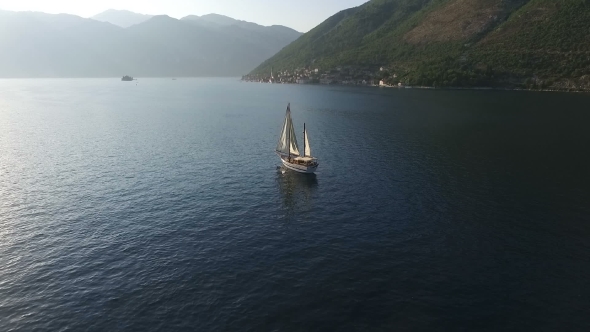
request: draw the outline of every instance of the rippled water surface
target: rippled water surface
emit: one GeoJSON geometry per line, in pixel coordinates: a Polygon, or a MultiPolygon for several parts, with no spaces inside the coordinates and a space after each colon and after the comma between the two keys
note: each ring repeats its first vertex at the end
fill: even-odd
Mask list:
{"type": "Polygon", "coordinates": [[[227,79],[143,79],[132,83],[115,79],[72,80],[0,80],[0,331],[278,331],[529,330],[590,331],[590,107],[590,95],[485,91],[441,91],[256,84],[227,79]],[[313,152],[321,161],[316,177],[277,171],[279,160],[274,153],[287,102],[291,102],[297,133],[306,121],[313,152]]]}

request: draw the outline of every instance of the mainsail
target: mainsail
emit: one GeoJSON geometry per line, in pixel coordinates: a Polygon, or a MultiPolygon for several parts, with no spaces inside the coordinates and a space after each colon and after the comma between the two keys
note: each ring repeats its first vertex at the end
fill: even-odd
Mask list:
{"type": "Polygon", "coordinates": [[[276,150],[277,152],[285,154],[290,154],[296,156],[300,155],[296,137],[290,113],[290,103],[287,108],[285,120],[280,137],[276,150]]]}

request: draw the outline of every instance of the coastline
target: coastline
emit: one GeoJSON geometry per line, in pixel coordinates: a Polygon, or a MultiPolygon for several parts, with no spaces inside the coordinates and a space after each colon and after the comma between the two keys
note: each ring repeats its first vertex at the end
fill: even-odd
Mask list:
{"type": "Polygon", "coordinates": [[[517,91],[540,92],[556,92],[579,93],[590,93],[590,88],[586,89],[531,89],[521,88],[499,87],[443,87],[421,86],[402,86],[380,85],[342,84],[336,84],[306,83],[304,84],[283,82],[279,83],[259,82],[261,81],[246,80],[242,79],[241,82],[264,84],[277,84],[300,85],[327,86],[356,87],[367,87],[387,89],[412,89],[435,90],[480,90],[503,91],[517,91]]]}

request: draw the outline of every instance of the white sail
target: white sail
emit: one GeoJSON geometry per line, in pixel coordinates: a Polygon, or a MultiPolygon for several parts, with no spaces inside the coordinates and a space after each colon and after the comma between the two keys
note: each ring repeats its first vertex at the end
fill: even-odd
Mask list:
{"type": "Polygon", "coordinates": [[[277,145],[276,151],[278,152],[287,154],[289,152],[288,147],[288,118],[286,117],[283,125],[282,128],[281,134],[277,145]]]}
{"type": "Polygon", "coordinates": [[[311,157],[311,150],[310,146],[309,141],[307,130],[305,130],[304,133],[304,141],[305,147],[304,156],[309,157],[311,157]]]}
{"type": "Polygon", "coordinates": [[[290,154],[295,156],[299,156],[299,150],[296,137],[295,132],[291,118],[290,113],[290,104],[287,109],[285,120],[276,150],[277,152],[285,154],[290,154]]]}

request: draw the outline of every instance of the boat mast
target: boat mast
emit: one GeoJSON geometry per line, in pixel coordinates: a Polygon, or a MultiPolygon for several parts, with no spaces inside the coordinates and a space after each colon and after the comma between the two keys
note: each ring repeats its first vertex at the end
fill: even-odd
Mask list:
{"type": "MultiPolygon", "coordinates": [[[[291,159],[291,127],[289,126],[286,127],[288,128],[287,131],[289,132],[287,140],[287,150],[289,150],[289,162],[291,159]]],[[[290,102],[287,106],[287,120],[288,122],[291,118],[291,104],[290,102]]],[[[289,124],[291,124],[290,121],[289,124]]]]}
{"type": "Polygon", "coordinates": [[[304,157],[306,157],[306,131],[305,122],[304,124],[303,136],[304,138],[303,147],[304,157]]]}

